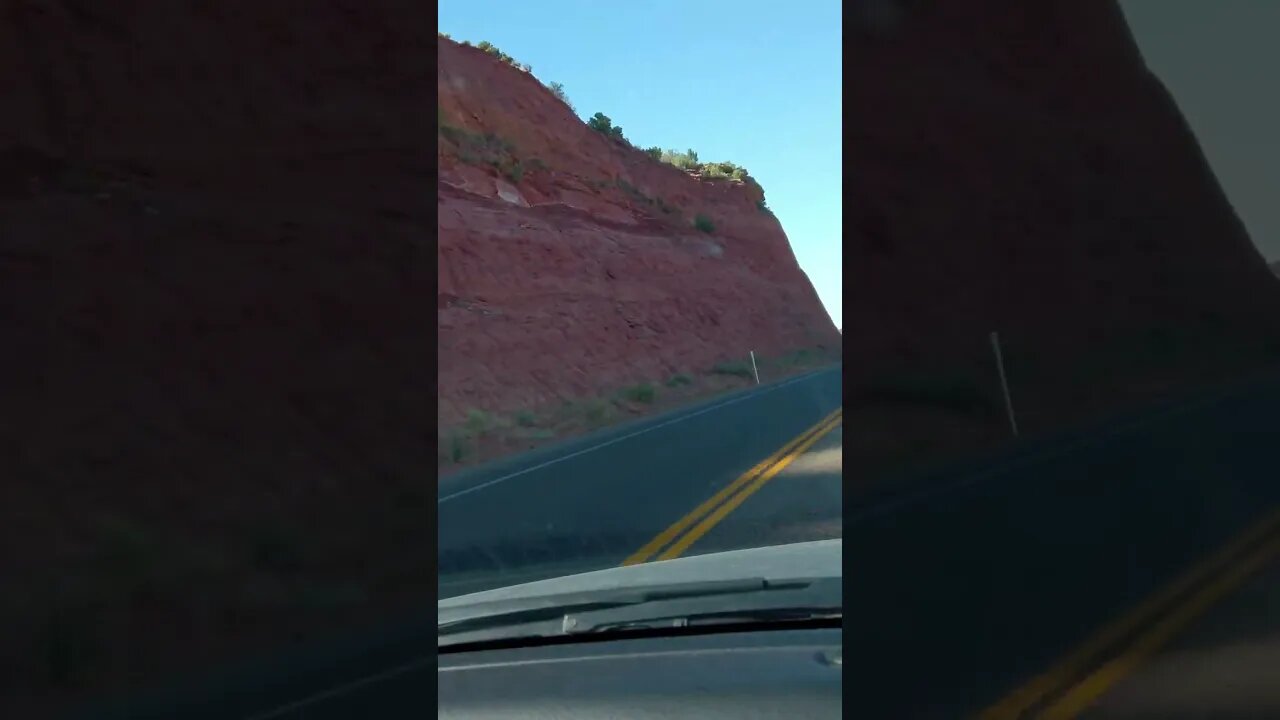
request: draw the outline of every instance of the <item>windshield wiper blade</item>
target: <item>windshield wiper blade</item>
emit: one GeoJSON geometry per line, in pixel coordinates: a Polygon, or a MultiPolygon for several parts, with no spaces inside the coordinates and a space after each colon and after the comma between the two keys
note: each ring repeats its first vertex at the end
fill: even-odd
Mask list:
{"type": "Polygon", "coordinates": [[[548,597],[515,599],[447,609],[438,616],[438,637],[440,649],[483,642],[511,641],[519,639],[582,637],[608,625],[625,631],[664,629],[681,622],[690,625],[773,623],[780,625],[805,621],[828,622],[842,612],[842,580],[839,576],[768,581],[758,578],[720,582],[699,582],[564,594],[548,597]]]}
{"type": "Polygon", "coordinates": [[[723,581],[706,581],[646,586],[554,595],[528,599],[482,603],[472,607],[450,609],[446,618],[438,622],[438,635],[445,635],[504,626],[520,625],[560,619],[581,614],[672,600],[713,597],[719,595],[739,595],[758,592],[802,589],[810,585],[812,580],[769,581],[763,578],[747,578],[723,581]]]}
{"type": "Polygon", "coordinates": [[[622,621],[604,622],[592,624],[567,623],[566,633],[600,633],[667,628],[688,628],[722,624],[810,622],[820,620],[842,620],[842,607],[819,606],[815,607],[788,607],[739,610],[735,609],[622,621]]]}

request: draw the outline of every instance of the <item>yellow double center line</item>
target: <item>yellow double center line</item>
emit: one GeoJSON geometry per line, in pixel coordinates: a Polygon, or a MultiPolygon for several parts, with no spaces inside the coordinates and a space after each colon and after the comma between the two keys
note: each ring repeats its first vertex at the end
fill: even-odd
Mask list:
{"type": "Polygon", "coordinates": [[[1269,512],[1230,542],[1116,621],[1102,628],[1052,668],[1028,681],[979,715],[980,720],[1019,720],[1032,717],[1057,720],[1076,717],[1192,622],[1274,557],[1280,556],[1280,508],[1269,512]]]}
{"type": "Polygon", "coordinates": [[[755,492],[842,421],[842,408],[838,408],[816,424],[753,467],[699,506],[666,529],[625,560],[622,565],[633,565],[652,560],[665,560],[677,557],[755,492]]]}

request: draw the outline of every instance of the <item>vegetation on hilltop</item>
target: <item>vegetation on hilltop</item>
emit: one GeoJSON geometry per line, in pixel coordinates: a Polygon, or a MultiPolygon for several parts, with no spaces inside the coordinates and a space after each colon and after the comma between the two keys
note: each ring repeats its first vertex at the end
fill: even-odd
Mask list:
{"type": "MultiPolygon", "coordinates": [[[[653,159],[671,165],[699,178],[712,180],[727,179],[757,184],[746,168],[729,161],[701,162],[695,149],[688,149],[683,152],[654,146],[642,150],[653,159]]],[[[488,157],[495,146],[491,136],[470,136],[455,128],[446,128],[441,114],[442,131],[459,145],[464,152],[464,161],[476,160],[483,164],[491,162],[492,158],[488,157]]],[[[621,127],[613,124],[612,119],[598,111],[585,121],[588,127],[628,147],[635,147],[625,136],[621,127]]],[[[508,64],[530,74],[532,69],[527,63],[520,63],[488,41],[480,41],[475,47],[508,64]]],[[[543,83],[550,93],[577,114],[577,110],[569,99],[562,82],[543,83]]],[[[757,204],[761,212],[773,213],[762,198],[757,204]]],[[[511,160],[505,159],[493,164],[506,168],[511,160]]],[[[452,39],[448,33],[438,32],[438,37],[452,39]]],[[[520,170],[516,168],[507,175],[514,174],[518,178],[520,170]]],[[[471,46],[471,42],[463,40],[461,44],[471,46]]]]}
{"type": "MultiPolygon", "coordinates": [[[[494,57],[510,65],[527,73],[530,73],[532,69],[530,65],[526,63],[519,63],[511,56],[504,52],[488,41],[481,41],[473,46],[477,49],[481,50],[494,57]]],[[[442,37],[448,39],[452,39],[448,33],[438,31],[438,37],[442,37]]],[[[464,40],[460,44],[471,47],[470,41],[464,40]]]]}
{"type": "Polygon", "coordinates": [[[568,98],[562,83],[552,81],[545,85],[550,92],[554,96],[566,105],[576,116],[577,112],[575,107],[568,98]]]}
{"type": "Polygon", "coordinates": [[[517,184],[523,177],[526,171],[525,163],[517,157],[514,143],[493,133],[473,133],[445,123],[441,112],[438,128],[439,134],[457,148],[458,158],[461,162],[475,166],[488,166],[517,184]]]}
{"type": "Polygon", "coordinates": [[[616,139],[630,145],[624,136],[620,126],[614,126],[610,118],[602,113],[596,112],[591,118],[587,120],[588,127],[614,139],[616,139]]]}

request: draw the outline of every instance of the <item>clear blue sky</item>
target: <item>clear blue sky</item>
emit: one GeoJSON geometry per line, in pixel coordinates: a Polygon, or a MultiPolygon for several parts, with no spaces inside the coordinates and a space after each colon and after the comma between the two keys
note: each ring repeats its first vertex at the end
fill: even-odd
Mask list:
{"type": "Polygon", "coordinates": [[[592,0],[546,0],[526,3],[507,0],[441,0],[439,7],[439,29],[459,41],[488,41],[531,68],[539,80],[561,82],[581,117],[603,111],[639,147],[694,148],[703,161],[726,160],[745,166],[765,189],[767,201],[782,223],[803,269],[810,277],[837,327],[841,325],[842,267],[842,139],[841,4],[836,0],[805,0],[781,3],[767,0],[649,0],[627,3],[592,0]]]}

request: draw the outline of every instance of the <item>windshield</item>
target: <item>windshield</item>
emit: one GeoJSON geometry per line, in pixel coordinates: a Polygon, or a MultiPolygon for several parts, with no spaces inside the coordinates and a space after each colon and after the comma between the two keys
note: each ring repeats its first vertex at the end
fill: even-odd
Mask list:
{"type": "MultiPolygon", "coordinates": [[[[589,572],[729,551],[842,537],[842,230],[840,5],[820,2],[810,13],[725,13],[722,4],[645,3],[600,14],[573,2],[515,8],[499,3],[442,2],[438,40],[439,394],[438,588],[441,599],[589,572]],[[674,16],[684,27],[706,26],[750,51],[694,61],[685,42],[660,42],[674,16]],[[560,18],[557,32],[528,33],[544,17],[560,18]]],[[[725,594],[711,605],[727,610],[743,599],[725,594]]]]}

